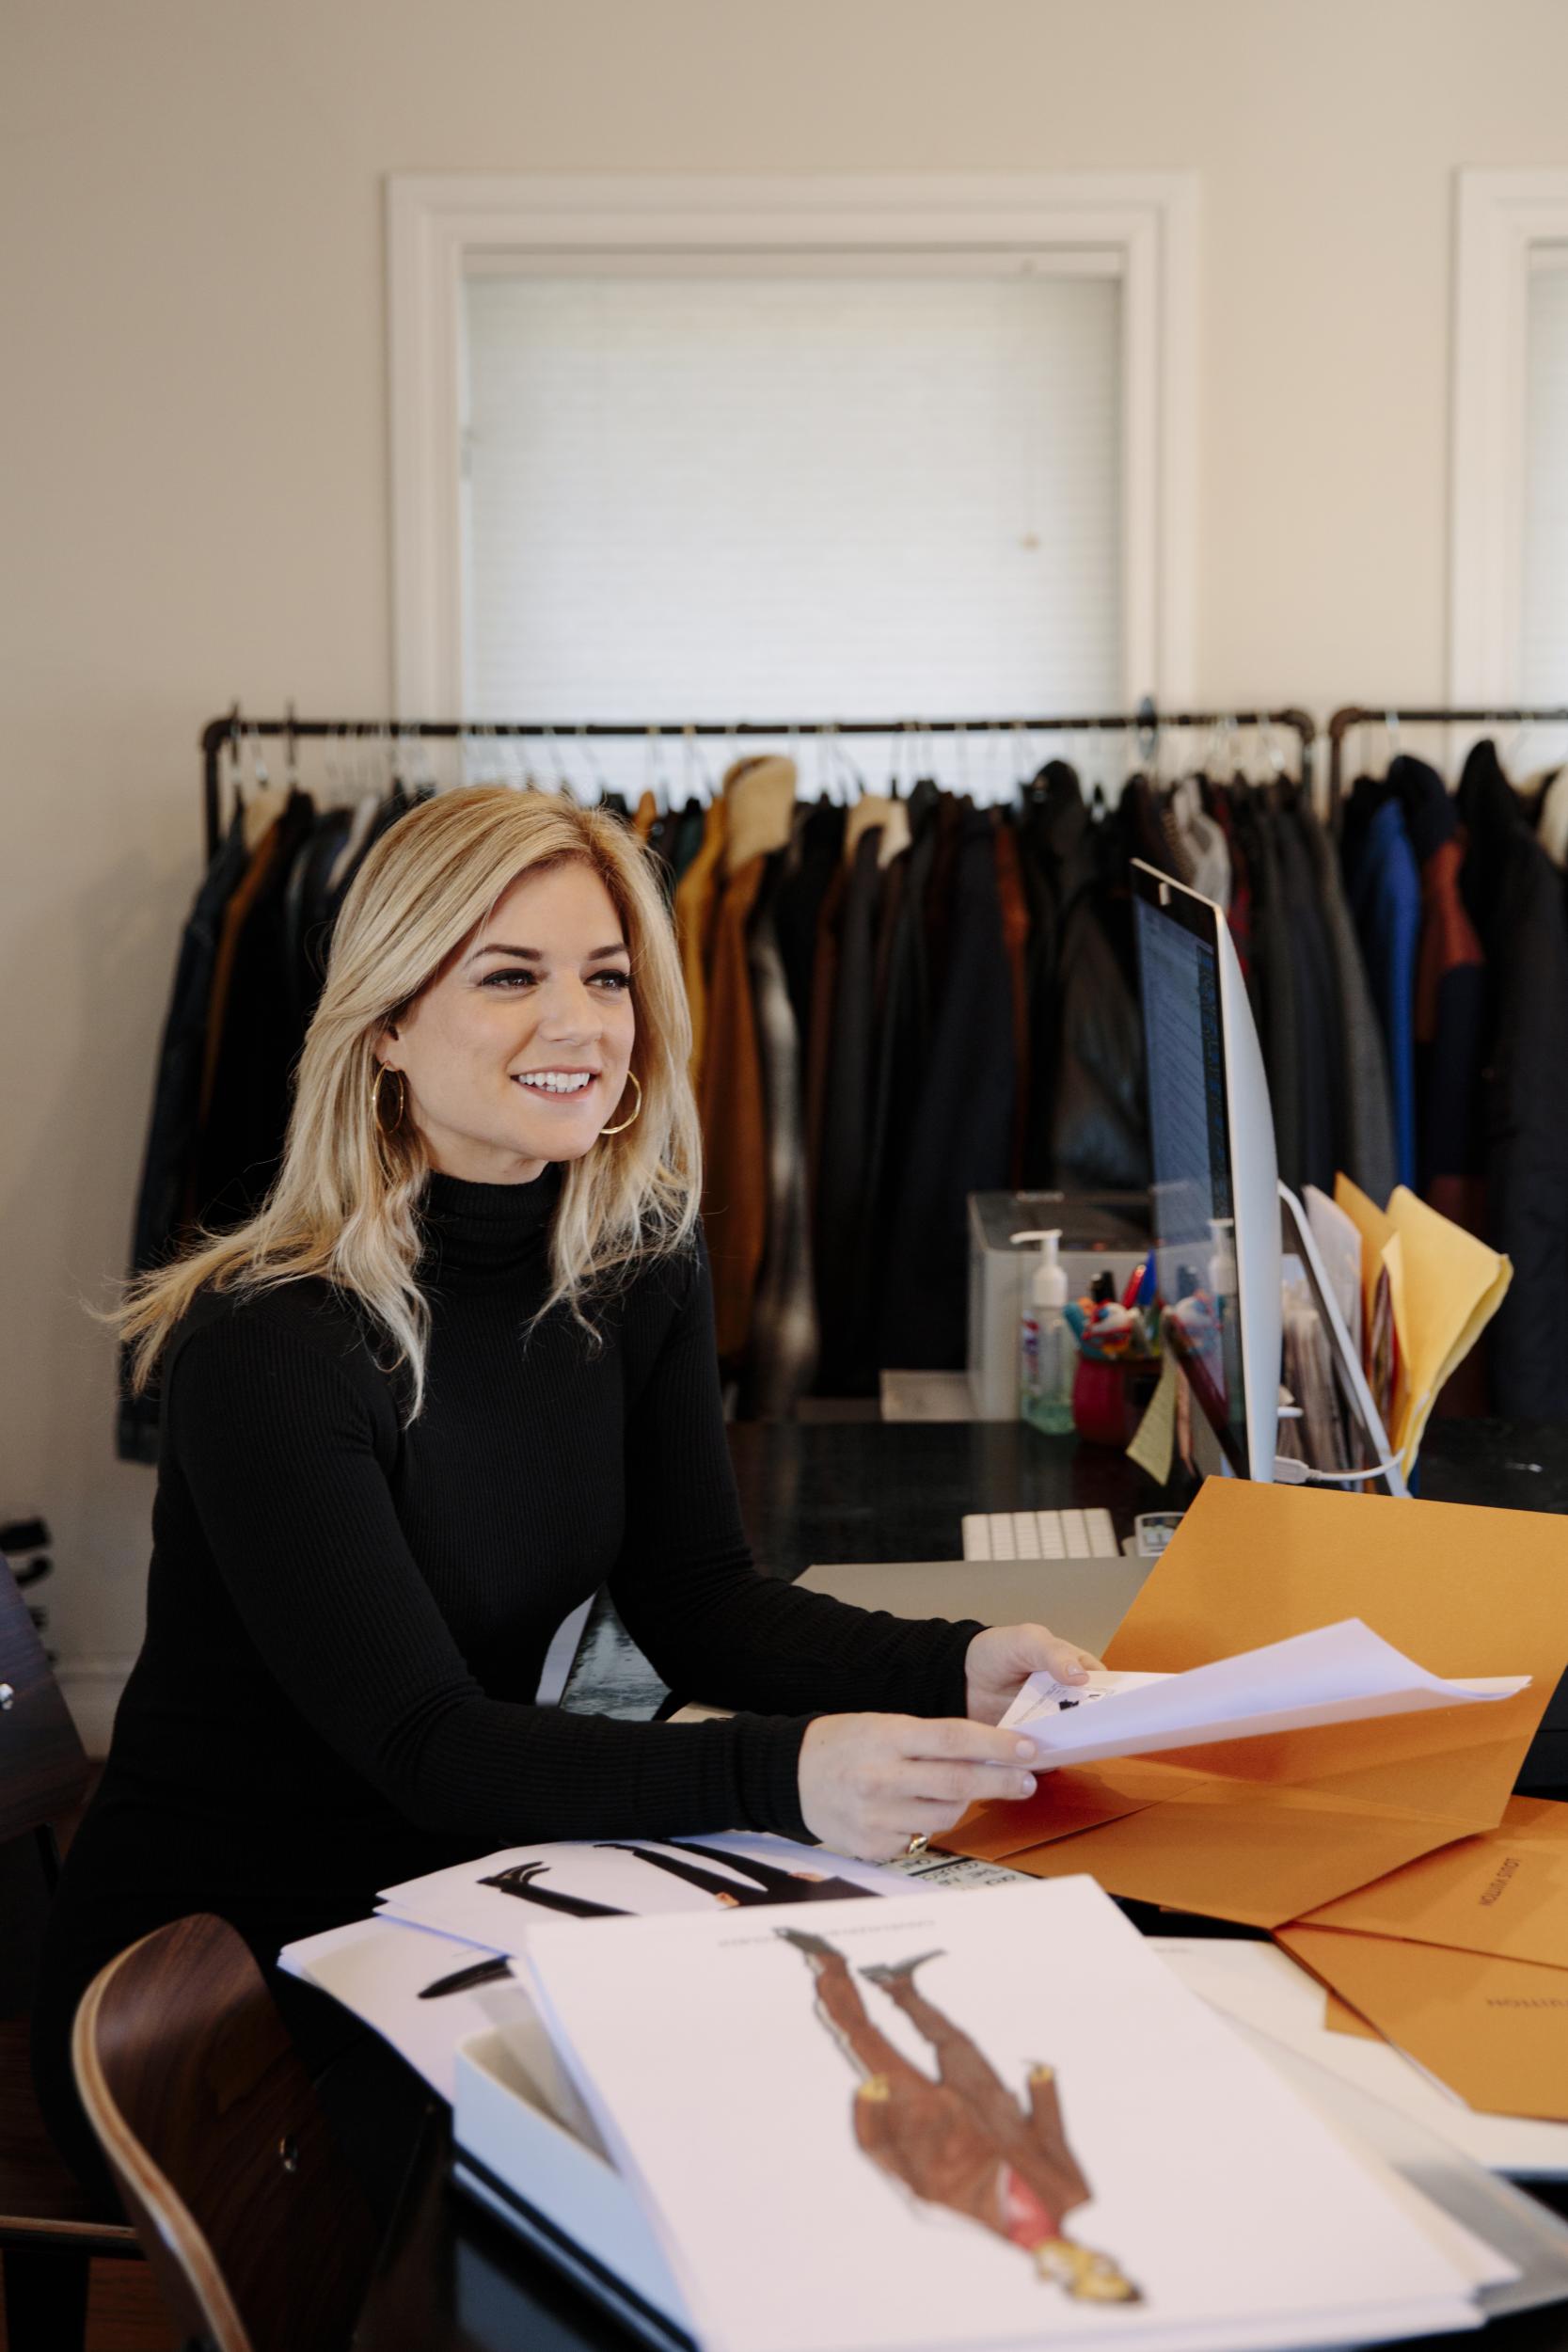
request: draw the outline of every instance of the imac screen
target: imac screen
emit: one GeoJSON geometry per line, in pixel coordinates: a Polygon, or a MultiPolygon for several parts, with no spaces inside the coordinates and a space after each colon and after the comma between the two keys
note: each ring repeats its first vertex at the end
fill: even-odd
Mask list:
{"type": "Polygon", "coordinates": [[[1173,889],[1164,907],[1138,894],[1135,904],[1152,1168],[1151,1207],[1159,1291],[1165,1309],[1166,1343],[1175,1347],[1197,1399],[1234,1470],[1247,1475],[1248,1455],[1219,966],[1212,929],[1215,916],[1208,905],[1173,889]]]}

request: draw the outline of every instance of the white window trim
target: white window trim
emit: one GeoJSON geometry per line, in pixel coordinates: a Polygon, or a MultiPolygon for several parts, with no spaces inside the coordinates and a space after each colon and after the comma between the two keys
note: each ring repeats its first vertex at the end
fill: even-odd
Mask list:
{"type": "MultiPolygon", "coordinates": [[[[706,254],[868,251],[908,267],[919,252],[1032,252],[1067,270],[1098,259],[1123,282],[1123,683],[1128,707],[1148,691],[1167,707],[1190,702],[1194,691],[1197,401],[1197,182],[1194,173],[879,177],[699,177],[391,175],[387,183],[394,708],[404,718],[464,715],[459,337],[464,274],[506,257],[556,269],[570,256],[706,254]]],[[[638,718],[636,712],[571,713],[560,717],[638,718]]]]}
{"type": "Polygon", "coordinates": [[[1451,455],[1449,691],[1455,707],[1514,707],[1520,699],[1528,348],[1528,286],[1534,247],[1568,240],[1568,170],[1512,171],[1466,168],[1457,173],[1453,410],[1451,455]]]}

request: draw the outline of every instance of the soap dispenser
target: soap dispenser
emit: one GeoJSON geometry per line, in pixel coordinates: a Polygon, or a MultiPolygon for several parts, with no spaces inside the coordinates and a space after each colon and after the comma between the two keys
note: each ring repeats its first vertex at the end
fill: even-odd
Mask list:
{"type": "Polygon", "coordinates": [[[1020,1417],[1042,1433],[1057,1435],[1069,1433],[1073,1427],[1072,1398],[1077,1356],[1075,1341],[1065,1313],[1069,1295],[1066,1272],[1059,1262],[1060,1229],[1016,1232],[1010,1237],[1014,1245],[1037,1241],[1041,1252],[1028,1279],[1020,1333],[1020,1417]]]}

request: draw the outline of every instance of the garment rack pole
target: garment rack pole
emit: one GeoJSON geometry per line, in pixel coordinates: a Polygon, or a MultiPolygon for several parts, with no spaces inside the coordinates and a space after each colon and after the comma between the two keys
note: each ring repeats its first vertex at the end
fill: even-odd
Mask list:
{"type": "Polygon", "coordinates": [[[1402,724],[1427,725],[1568,724],[1568,707],[1520,707],[1515,705],[1503,707],[1424,707],[1348,706],[1335,711],[1328,723],[1329,757],[1328,783],[1331,818],[1337,817],[1342,802],[1344,740],[1353,729],[1370,724],[1397,727],[1402,724]]]}
{"type": "Polygon", "coordinates": [[[964,735],[1153,732],[1167,728],[1277,727],[1299,738],[1302,783],[1310,788],[1316,724],[1302,709],[1163,712],[1147,702],[1137,711],[1073,716],[883,721],[581,723],[366,719],[250,718],[236,706],[225,716],[209,721],[201,735],[204,822],[208,858],[214,854],[221,834],[220,762],[226,746],[237,756],[245,739],[344,739],[402,741],[508,739],[534,739],[567,750],[574,741],[616,739],[678,743],[690,739],[899,738],[964,735]]]}

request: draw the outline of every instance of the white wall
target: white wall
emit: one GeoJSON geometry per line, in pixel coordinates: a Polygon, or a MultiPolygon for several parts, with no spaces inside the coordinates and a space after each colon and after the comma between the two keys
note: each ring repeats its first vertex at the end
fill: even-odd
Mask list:
{"type": "Polygon", "coordinates": [[[56,1639],[77,1662],[123,1657],[138,1641],[151,1473],[111,1459],[112,1349],[78,1308],[122,1263],[155,1041],[179,919],[197,872],[196,732],[237,694],[253,709],[380,710],[389,691],[381,178],[390,169],[954,170],[1188,167],[1201,173],[1203,302],[1198,689],[1209,698],[1442,698],[1451,180],[1454,166],[1568,164],[1568,8],[1549,0],[8,0],[0,21],[0,423],[5,602],[0,613],[0,1000],[7,1009],[0,1113],[0,1514],[40,1508],[57,1534],[56,1639]]]}

